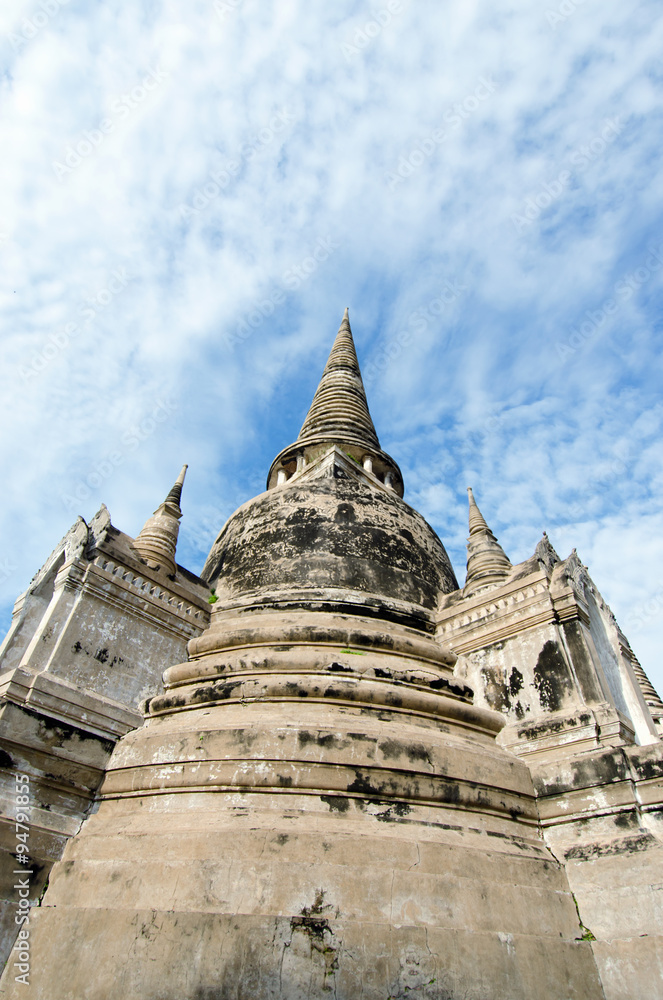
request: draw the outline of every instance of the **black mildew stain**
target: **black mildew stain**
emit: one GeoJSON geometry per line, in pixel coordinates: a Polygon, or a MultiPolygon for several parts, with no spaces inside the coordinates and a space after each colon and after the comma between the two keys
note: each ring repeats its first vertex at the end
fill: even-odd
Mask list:
{"type": "Polygon", "coordinates": [[[563,705],[566,697],[571,691],[572,686],[567,664],[557,643],[552,640],[547,640],[540,652],[534,670],[534,684],[537,689],[542,708],[551,712],[559,710],[563,705]]]}
{"type": "Polygon", "coordinates": [[[330,812],[346,813],[349,809],[350,801],[346,796],[326,795],[321,795],[320,798],[329,808],[330,812]]]}

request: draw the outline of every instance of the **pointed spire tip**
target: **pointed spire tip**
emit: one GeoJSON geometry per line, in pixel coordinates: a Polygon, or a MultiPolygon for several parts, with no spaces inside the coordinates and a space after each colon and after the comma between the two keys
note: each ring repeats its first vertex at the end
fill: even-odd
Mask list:
{"type": "Polygon", "coordinates": [[[369,411],[349,321],[349,311],[346,306],[344,315],[311,405],[298,438],[299,442],[313,436],[326,436],[330,440],[360,441],[369,448],[380,450],[379,441],[369,411]]]}
{"type": "Polygon", "coordinates": [[[180,507],[182,489],[188,467],[188,464],[184,464],[173,486],[169,492],[164,502],[166,504],[171,504],[178,508],[180,507]]]}
{"type": "Polygon", "coordinates": [[[380,465],[379,478],[390,476],[389,484],[399,496],[403,495],[402,475],[395,462],[381,449],[369,410],[349,319],[349,307],[345,307],[343,317],[309,409],[296,441],[277,455],[270,468],[266,487],[270,489],[286,476],[296,459],[298,469],[306,465],[309,457],[316,458],[319,452],[310,453],[307,449],[332,444],[340,447],[357,459],[360,465],[369,457],[380,465]]]}
{"type": "Polygon", "coordinates": [[[179,529],[179,520],[182,516],[180,504],[182,488],[188,465],[184,464],[176,481],[163,502],[146,522],[134,541],[134,546],[150,565],[159,566],[172,575],[176,572],[175,554],[179,529]]]}
{"type": "Polygon", "coordinates": [[[469,524],[470,534],[472,535],[480,531],[489,531],[488,526],[480,511],[473,494],[472,487],[467,487],[469,506],[469,524]]]}
{"type": "Polygon", "coordinates": [[[469,528],[467,574],[464,591],[468,595],[474,593],[477,589],[495,585],[504,580],[512,568],[507,556],[490,529],[477,504],[471,487],[468,487],[469,511],[469,528]]]}

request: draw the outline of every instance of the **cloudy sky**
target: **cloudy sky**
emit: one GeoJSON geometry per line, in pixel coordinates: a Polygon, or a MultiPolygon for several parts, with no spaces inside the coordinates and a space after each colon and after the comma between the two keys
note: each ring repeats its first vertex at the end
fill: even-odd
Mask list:
{"type": "Polygon", "coordinates": [[[488,0],[186,0],[35,0],[4,0],[0,13],[0,292],[2,308],[2,503],[0,529],[0,596],[5,627],[14,600],[79,513],[88,521],[104,501],[116,526],[134,536],[188,461],[178,560],[198,572],[221,524],[241,502],[262,491],[270,461],[298,432],[347,304],[381,445],[402,465],[408,501],[431,520],[464,581],[467,485],[514,563],[530,556],[544,528],[562,556],[576,547],[658,688],[663,688],[663,514],[661,502],[661,379],[663,68],[663,20],[659,2],[520,0],[496,5],[488,0]]]}

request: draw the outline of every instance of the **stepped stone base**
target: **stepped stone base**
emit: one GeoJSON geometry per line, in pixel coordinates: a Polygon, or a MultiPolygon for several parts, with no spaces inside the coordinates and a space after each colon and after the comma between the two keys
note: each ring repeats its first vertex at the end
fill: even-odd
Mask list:
{"type": "MultiPolygon", "coordinates": [[[[495,745],[488,712],[477,711],[470,730],[467,715],[455,722],[451,704],[446,722],[368,707],[292,702],[204,706],[154,718],[119,742],[112,759],[98,812],[87,820],[55,869],[43,905],[32,914],[30,996],[38,1000],[101,1000],[115,994],[133,1000],[381,1000],[406,997],[411,1000],[604,1000],[593,956],[583,936],[564,871],[539,838],[531,780],[526,766],[495,745]]],[[[27,995],[5,975],[3,997],[27,995]]],[[[342,677],[337,685],[362,683],[342,677]]],[[[453,700],[439,694],[440,707],[453,700]]]]}

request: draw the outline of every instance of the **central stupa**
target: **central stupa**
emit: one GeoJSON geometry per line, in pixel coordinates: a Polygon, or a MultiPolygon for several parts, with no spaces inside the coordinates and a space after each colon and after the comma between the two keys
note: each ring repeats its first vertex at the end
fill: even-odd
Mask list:
{"type": "MultiPolygon", "coordinates": [[[[119,741],[104,781],[98,810],[70,842],[32,923],[31,997],[148,1000],[425,1000],[598,1000],[603,996],[589,944],[583,940],[565,873],[540,838],[531,778],[526,765],[494,743],[504,717],[473,705],[473,692],[453,675],[455,657],[435,636],[441,598],[459,588],[445,550],[431,526],[403,500],[403,480],[397,464],[382,450],[371,419],[346,313],[298,440],[279,454],[270,468],[267,491],[239,508],[220,531],[202,574],[217,592],[209,629],[189,643],[189,660],[165,670],[165,693],[148,700],[145,724],[119,741]]],[[[7,977],[4,996],[23,997],[22,988],[7,977]]]]}

